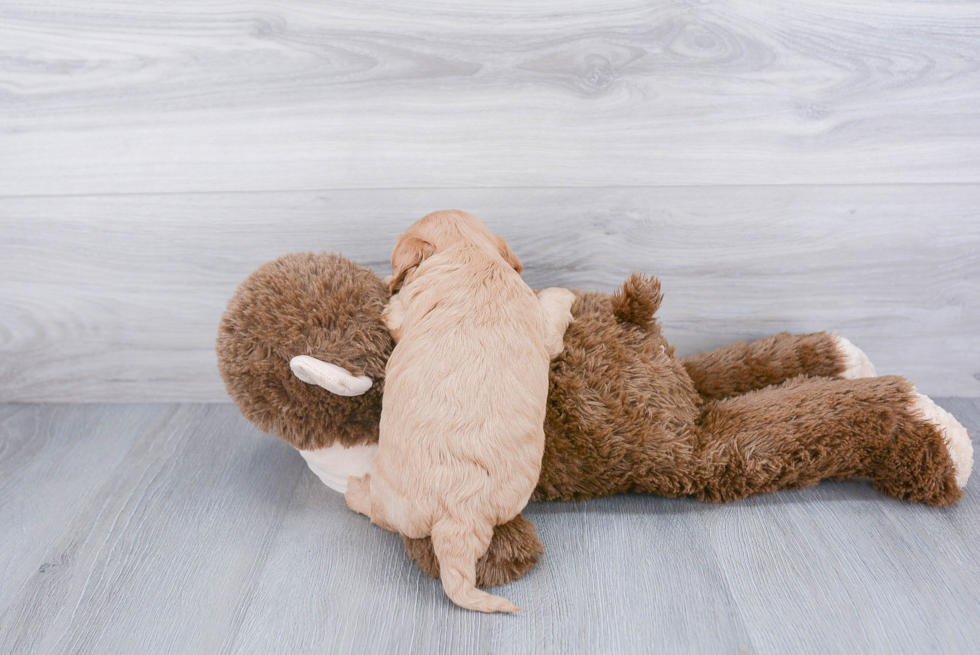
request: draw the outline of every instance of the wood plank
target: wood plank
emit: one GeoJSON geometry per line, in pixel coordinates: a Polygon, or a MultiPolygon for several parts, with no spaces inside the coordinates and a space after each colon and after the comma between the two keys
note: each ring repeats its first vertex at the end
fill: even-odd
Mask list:
{"type": "Polygon", "coordinates": [[[695,502],[626,496],[587,503],[532,503],[526,515],[537,524],[548,553],[524,579],[496,590],[525,609],[510,617],[490,616],[459,609],[446,598],[440,583],[427,577],[408,560],[399,538],[349,512],[341,495],[326,488],[311,475],[305,476],[289,509],[231,653],[307,652],[366,653],[468,652],[737,652],[751,643],[721,575],[697,514],[708,508],[695,502]],[[711,617],[711,630],[705,630],[705,617],[711,617]]]}
{"type": "MultiPolygon", "coordinates": [[[[303,464],[300,458],[282,443],[258,434],[231,405],[164,407],[158,418],[136,433],[136,442],[114,469],[110,480],[63,522],[63,535],[45,547],[42,562],[56,563],[53,567],[35,569],[0,615],[0,652],[214,652],[240,622],[239,598],[247,594],[263,562],[303,464]]],[[[108,428],[126,407],[99,406],[108,428]]],[[[75,470],[69,478],[85,478],[85,470],[75,470]]],[[[30,505],[28,496],[14,499],[14,503],[30,505]]],[[[68,444],[72,436],[70,429],[60,439],[68,444]]],[[[46,407],[41,413],[60,412],[46,407]]]]}
{"type": "MultiPolygon", "coordinates": [[[[976,537],[966,534],[954,537],[955,530],[943,517],[944,511],[889,501],[861,483],[830,483],[801,492],[785,492],[716,509],[705,521],[726,580],[759,653],[807,652],[814,649],[824,652],[971,652],[980,634],[976,621],[978,578],[964,570],[946,553],[949,543],[976,537]],[[928,515],[926,522],[945,523],[945,529],[931,535],[921,528],[917,515],[928,515]]],[[[962,503],[975,506],[978,496],[972,488],[962,503]]]]}
{"type": "Polygon", "coordinates": [[[253,4],[230,2],[119,3],[108,0],[6,1],[0,14],[0,55],[6,63],[0,81],[0,195],[22,195],[348,188],[709,185],[736,184],[980,182],[980,7],[976,3],[852,0],[638,3],[627,0],[478,3],[465,6],[447,0],[253,4]]]}
{"type": "Polygon", "coordinates": [[[59,559],[45,559],[53,542],[69,530],[70,524],[110,480],[146,425],[154,421],[163,410],[156,406],[122,406],[107,413],[104,406],[64,405],[51,406],[25,405],[0,405],[0,582],[0,613],[4,610],[22,587],[32,579],[51,575],[48,571],[65,564],[59,559]]]}
{"type": "Polygon", "coordinates": [[[213,344],[220,315],[238,283],[259,264],[291,250],[337,250],[384,275],[393,240],[414,220],[435,208],[458,207],[472,211],[509,240],[524,263],[529,284],[612,290],[634,270],[660,275],[666,296],[659,315],[681,355],[782,331],[838,330],[865,350],[882,373],[906,374],[927,394],[972,396],[980,390],[980,185],[925,185],[904,187],[687,187],[624,189],[458,189],[16,198],[0,199],[0,393],[0,401],[226,401],[215,364],[213,344]]]}

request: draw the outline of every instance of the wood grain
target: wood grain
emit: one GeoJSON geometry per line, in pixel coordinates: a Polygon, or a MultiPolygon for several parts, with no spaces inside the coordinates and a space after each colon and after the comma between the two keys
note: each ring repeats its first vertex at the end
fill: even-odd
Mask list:
{"type": "MultiPolygon", "coordinates": [[[[57,529],[58,538],[49,543],[24,540],[13,555],[17,562],[31,566],[30,575],[16,579],[16,592],[0,614],[0,651],[24,653],[161,652],[215,652],[228,632],[242,620],[236,611],[241,595],[248,593],[303,466],[292,450],[277,442],[258,436],[232,406],[150,406],[141,409],[70,406],[33,410],[42,416],[52,414],[60,433],[52,438],[65,447],[84,433],[74,418],[100,411],[107,425],[99,432],[107,447],[117,438],[109,428],[118,413],[143,412],[145,425],[123,432],[134,444],[109,458],[115,468],[95,469],[101,475],[112,472],[94,495],[79,501],[72,497],[70,487],[52,485],[27,471],[14,477],[21,491],[12,501],[23,510],[38,493],[47,502],[57,500],[75,504],[77,510],[68,516],[50,513],[37,518],[48,529],[57,529]],[[43,545],[43,557],[33,554],[43,545]]],[[[81,485],[90,472],[79,467],[66,476],[73,485],[81,485]]],[[[43,466],[50,455],[40,451],[35,457],[35,466],[43,466]]]]}
{"type": "Polygon", "coordinates": [[[586,503],[535,504],[526,515],[536,523],[549,550],[539,566],[519,582],[496,590],[525,609],[516,617],[483,616],[456,608],[445,596],[440,582],[426,577],[406,558],[399,538],[351,516],[341,496],[323,487],[314,477],[306,476],[288,512],[232,653],[318,652],[412,653],[423,652],[524,652],[557,653],[592,652],[672,652],[681,643],[688,652],[734,652],[751,643],[697,515],[704,508],[693,501],[676,502],[653,498],[626,497],[586,503]],[[304,602],[282,603],[285,597],[302,598],[304,602]],[[705,630],[704,617],[711,616],[712,630],[705,630]]]}
{"type": "MultiPolygon", "coordinates": [[[[800,491],[785,491],[724,505],[630,494],[580,503],[533,503],[527,510],[548,550],[538,565],[522,581],[496,590],[526,609],[515,616],[488,616],[461,610],[447,600],[440,586],[409,563],[399,539],[349,511],[340,495],[321,485],[291,448],[255,432],[230,405],[59,405],[0,405],[0,642],[0,651],[22,653],[178,652],[183,653],[410,653],[423,652],[526,653],[787,653],[807,652],[972,653],[980,636],[980,568],[973,548],[980,536],[980,486],[972,479],[964,498],[953,508],[937,509],[891,500],[861,482],[828,483],[800,491]]],[[[980,399],[939,399],[975,436],[980,430],[980,399]]]]}
{"type": "Polygon", "coordinates": [[[979,183],[980,179],[980,7],[975,3],[859,0],[636,3],[628,0],[473,3],[463,7],[447,0],[242,3],[228,2],[119,3],[108,0],[5,1],[0,15],[0,195],[375,188],[610,186],[755,184],[979,183]]]}
{"type": "Polygon", "coordinates": [[[0,416],[0,564],[0,612],[20,589],[20,582],[64,564],[60,559],[45,559],[50,544],[64,533],[73,519],[92,499],[115,473],[117,467],[138,437],[141,430],[154,413],[137,406],[124,406],[107,414],[99,407],[3,405],[0,416]]]}
{"type": "Polygon", "coordinates": [[[258,265],[290,250],[337,250],[385,275],[393,241],[412,221],[434,208],[458,207],[473,211],[510,242],[525,265],[525,278],[531,285],[613,290],[634,270],[661,275],[666,298],[659,315],[681,355],[782,331],[838,330],[867,352],[881,373],[907,374],[926,394],[971,396],[980,388],[980,185],[929,185],[906,187],[684,187],[649,189],[401,190],[0,199],[0,349],[0,401],[226,401],[212,349],[220,315],[238,283],[258,265]]]}

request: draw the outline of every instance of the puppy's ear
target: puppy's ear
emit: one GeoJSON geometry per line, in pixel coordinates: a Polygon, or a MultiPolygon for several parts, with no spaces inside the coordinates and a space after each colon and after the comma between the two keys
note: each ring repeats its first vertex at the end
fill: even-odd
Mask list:
{"type": "Polygon", "coordinates": [[[503,238],[498,236],[497,238],[496,236],[498,249],[503,258],[519,273],[521,273],[523,269],[521,262],[503,238]]]}
{"type": "Polygon", "coordinates": [[[408,237],[403,235],[399,239],[393,251],[391,260],[393,272],[389,282],[389,292],[393,293],[400,288],[407,274],[434,253],[435,249],[432,244],[416,237],[408,237]]]}

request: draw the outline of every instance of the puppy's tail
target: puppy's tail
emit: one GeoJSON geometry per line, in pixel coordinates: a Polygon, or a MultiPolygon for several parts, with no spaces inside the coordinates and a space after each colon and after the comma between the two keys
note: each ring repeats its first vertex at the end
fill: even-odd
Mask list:
{"type": "Polygon", "coordinates": [[[486,552],[492,537],[493,527],[481,522],[466,522],[447,516],[436,523],[432,529],[431,539],[434,552],[439,561],[440,575],[445,592],[454,603],[463,608],[485,612],[513,612],[521,609],[505,599],[480,590],[476,586],[476,561],[486,552]]]}

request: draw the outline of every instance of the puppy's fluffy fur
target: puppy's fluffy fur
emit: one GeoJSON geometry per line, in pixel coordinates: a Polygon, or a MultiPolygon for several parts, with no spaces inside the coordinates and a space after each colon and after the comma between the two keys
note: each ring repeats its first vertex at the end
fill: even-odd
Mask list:
{"type": "Polygon", "coordinates": [[[551,288],[537,295],[520,279],[521,263],[504,240],[494,236],[477,218],[460,211],[440,211],[424,217],[399,238],[392,255],[391,291],[399,288],[383,314],[396,344],[387,366],[378,447],[372,475],[350,479],[346,496],[348,505],[382,527],[415,539],[430,536],[446,593],[458,606],[488,612],[518,610],[508,601],[475,588],[475,563],[487,550],[495,526],[510,521],[524,508],[538,481],[544,446],[544,422],[550,360],[561,351],[564,332],[571,318],[572,292],[551,288]]]}

